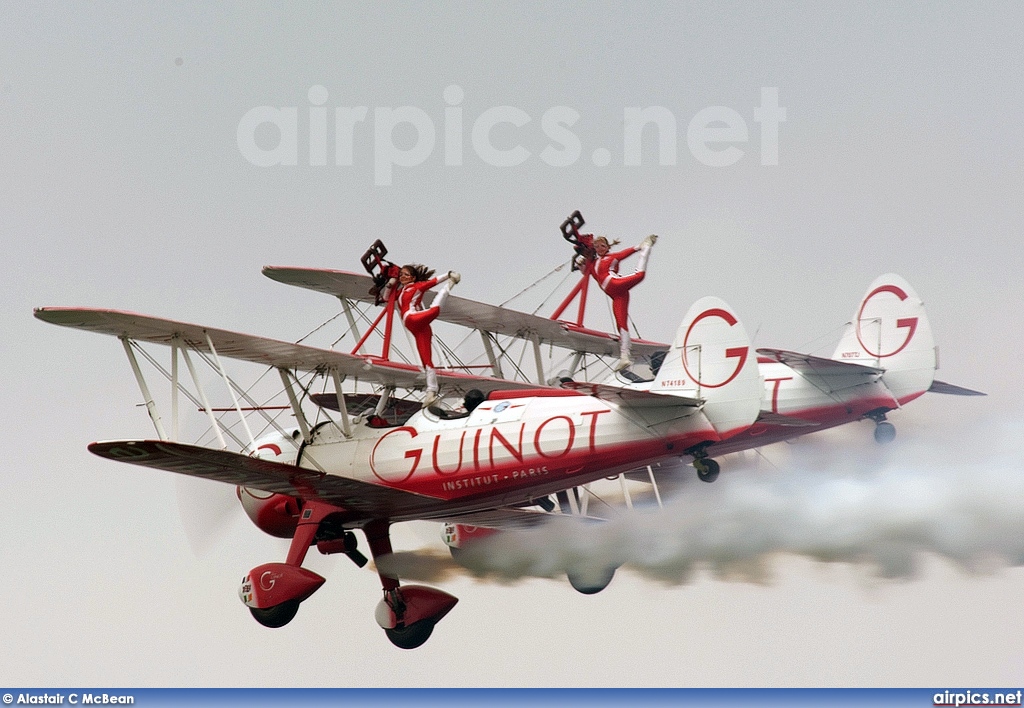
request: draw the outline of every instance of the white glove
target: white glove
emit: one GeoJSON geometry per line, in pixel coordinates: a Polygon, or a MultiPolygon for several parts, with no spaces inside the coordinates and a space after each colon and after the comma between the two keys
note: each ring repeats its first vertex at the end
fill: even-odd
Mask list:
{"type": "Polygon", "coordinates": [[[461,281],[461,277],[460,273],[453,271],[448,271],[448,277],[451,281],[453,285],[457,284],[461,281]]]}
{"type": "Polygon", "coordinates": [[[658,238],[657,234],[652,234],[647,237],[641,242],[641,246],[651,247],[655,244],[658,238]]]}

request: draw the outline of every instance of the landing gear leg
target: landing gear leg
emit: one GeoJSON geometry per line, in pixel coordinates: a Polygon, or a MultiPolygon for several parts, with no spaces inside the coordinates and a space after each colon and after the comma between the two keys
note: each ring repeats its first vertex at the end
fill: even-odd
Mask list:
{"type": "Polygon", "coordinates": [[[309,597],[325,582],[324,578],[313,572],[300,567],[323,519],[339,510],[332,506],[309,501],[303,509],[301,519],[293,536],[285,563],[268,563],[254,568],[243,580],[240,590],[241,599],[249,608],[252,615],[262,625],[277,629],[287,624],[295,617],[300,603],[309,597]]]}
{"type": "Polygon", "coordinates": [[[709,457],[705,448],[701,447],[700,449],[689,451],[694,458],[692,463],[698,474],[698,477],[701,481],[709,483],[714,482],[718,477],[720,470],[719,464],[713,459],[709,457]]]}
{"type": "MultiPolygon", "coordinates": [[[[417,585],[401,586],[399,579],[379,572],[384,596],[377,606],[374,618],[384,630],[387,637],[395,646],[405,649],[411,649],[421,646],[431,635],[436,623],[446,615],[458,601],[455,597],[436,589],[417,585]]],[[[376,561],[392,552],[388,521],[368,523],[365,532],[372,555],[376,561]]]]}

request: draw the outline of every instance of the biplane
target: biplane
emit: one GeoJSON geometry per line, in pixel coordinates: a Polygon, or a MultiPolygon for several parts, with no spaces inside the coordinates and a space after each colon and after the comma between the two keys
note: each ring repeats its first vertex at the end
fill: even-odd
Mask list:
{"type": "MultiPolygon", "coordinates": [[[[777,349],[754,349],[737,314],[721,299],[704,296],[687,311],[670,345],[637,338],[632,345],[637,365],[618,372],[608,362],[620,353],[616,336],[584,326],[590,254],[578,211],[561,228],[574,250],[573,266],[582,276],[550,318],[452,296],[438,319],[478,337],[476,358],[467,363],[443,347],[439,403],[423,407],[424,373],[411,357],[402,355],[392,299],[382,298],[387,250],[379,240],[362,259],[367,274],[321,269],[269,266],[262,270],[269,279],[338,297],[353,347],[289,342],[115,310],[56,307],[36,308],[34,315],[45,322],[109,335],[120,339],[156,433],[155,439],[94,442],[87,448],[100,457],[234,485],[243,509],[260,530],[291,541],[286,559],[254,567],[242,580],[239,595],[256,620],[269,628],[286,625],[326,579],[302,566],[309,551],[346,555],[361,567],[368,563],[355,532],[360,531],[374,560],[392,553],[390,526],[410,519],[443,521],[453,554],[482,534],[586,515],[589,484],[608,477],[643,479],[657,489],[656,466],[669,460],[691,463],[702,481],[714,482],[721,468],[714,458],[863,419],[875,421],[875,439],[886,443],[895,433],[885,416],[928,391],[962,395],[983,394],[934,380],[937,353],[922,301],[904,279],[889,273],[872,282],[831,359],[777,349]],[[224,359],[255,364],[276,375],[281,406],[260,399],[230,375],[224,359]],[[170,418],[164,417],[144,374],[140,355],[170,382],[170,418]],[[205,414],[206,431],[191,443],[182,441],[181,396],[205,414]],[[207,386],[211,375],[224,382],[232,404],[213,408],[207,386]],[[170,367],[165,367],[149,353],[152,344],[170,348],[170,367]],[[578,297],[575,319],[560,319],[578,297]],[[198,362],[213,372],[200,377],[198,362]],[[264,425],[255,434],[251,419],[264,425]]],[[[377,565],[383,594],[374,615],[390,642],[403,649],[421,646],[458,599],[436,588],[403,583],[377,565]]],[[[570,584],[582,593],[598,592],[611,581],[615,567],[568,572],[570,584]]]]}

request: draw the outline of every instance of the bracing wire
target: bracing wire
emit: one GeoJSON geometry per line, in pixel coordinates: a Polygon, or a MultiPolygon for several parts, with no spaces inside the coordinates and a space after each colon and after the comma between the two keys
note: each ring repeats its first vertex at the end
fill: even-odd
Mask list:
{"type": "Polygon", "coordinates": [[[535,287],[555,273],[563,269],[566,264],[562,263],[557,266],[549,272],[510,298],[498,305],[498,307],[504,307],[530,290],[535,287]]]}

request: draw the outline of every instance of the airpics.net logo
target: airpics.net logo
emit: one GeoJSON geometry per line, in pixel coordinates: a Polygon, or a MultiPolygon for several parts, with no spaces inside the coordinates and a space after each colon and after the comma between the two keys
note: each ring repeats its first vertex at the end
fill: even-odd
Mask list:
{"type": "MultiPolygon", "coordinates": [[[[492,167],[516,167],[534,159],[552,167],[568,167],[582,160],[585,148],[574,129],[582,115],[570,106],[556,106],[543,111],[538,126],[547,144],[535,155],[520,143],[536,141],[534,116],[512,105],[494,106],[468,118],[462,105],[466,93],[456,84],[443,89],[443,118],[439,124],[427,111],[415,106],[386,107],[338,106],[328,108],[329,91],[322,85],[313,85],[308,91],[309,107],[256,106],[245,113],[237,125],[237,145],[244,159],[260,167],[297,166],[302,162],[311,166],[355,167],[358,140],[368,141],[372,123],[372,160],[375,185],[392,185],[396,168],[413,168],[427,163],[441,142],[445,167],[467,165],[466,136],[477,160],[492,167]],[[328,142],[333,142],[334,154],[329,158],[328,142]]],[[[685,125],[685,142],[691,156],[702,165],[727,168],[738,163],[754,150],[747,119],[740,111],[724,106],[710,106],[695,113],[685,125]]],[[[631,106],[622,109],[621,164],[627,167],[643,165],[645,139],[655,140],[658,166],[678,165],[679,122],[672,111],[662,106],[631,106]]],[[[786,121],[786,109],[779,105],[778,87],[761,87],[761,104],[752,108],[752,120],[759,126],[757,144],[761,166],[774,166],[779,164],[779,126],[786,121]]],[[[605,147],[596,147],[588,154],[593,166],[604,167],[613,163],[613,152],[605,147]]]]}

